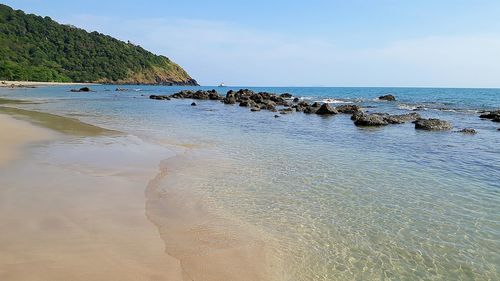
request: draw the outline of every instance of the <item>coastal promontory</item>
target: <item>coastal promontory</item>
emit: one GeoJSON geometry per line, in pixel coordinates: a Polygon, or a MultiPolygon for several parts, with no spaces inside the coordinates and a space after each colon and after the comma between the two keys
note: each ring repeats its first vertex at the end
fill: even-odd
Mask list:
{"type": "Polygon", "coordinates": [[[87,82],[125,84],[193,85],[197,85],[196,81],[181,67],[163,55],[156,55],[135,44],[121,41],[110,36],[95,32],[89,32],[73,26],[60,24],[48,17],[43,17],[31,14],[27,14],[20,10],[15,10],[5,5],[0,4],[0,80],[18,81],[87,82]]]}

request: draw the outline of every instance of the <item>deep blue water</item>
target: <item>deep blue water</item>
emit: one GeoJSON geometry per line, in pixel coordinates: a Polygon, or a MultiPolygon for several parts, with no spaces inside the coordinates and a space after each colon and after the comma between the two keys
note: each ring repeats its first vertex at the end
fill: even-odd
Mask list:
{"type": "MultiPolygon", "coordinates": [[[[38,100],[38,104],[25,104],[16,106],[74,117],[93,124],[126,132],[159,143],[194,144],[213,151],[214,163],[191,185],[207,193],[222,209],[276,237],[280,244],[278,251],[289,263],[290,280],[370,280],[387,278],[409,280],[431,279],[464,280],[498,280],[500,272],[500,139],[500,124],[478,118],[482,110],[500,109],[500,89],[353,88],[249,88],[255,91],[287,92],[310,101],[328,101],[334,104],[355,103],[372,112],[407,113],[415,110],[426,118],[434,117],[450,121],[456,129],[473,128],[479,133],[471,135],[453,132],[431,132],[414,130],[414,124],[391,125],[379,128],[361,128],[354,126],[348,115],[322,116],[294,113],[275,118],[272,112],[251,112],[246,108],[213,101],[196,101],[199,106],[191,107],[191,100],[156,101],[148,98],[149,94],[170,94],[183,89],[212,89],[212,87],[183,87],[127,86],[131,91],[115,92],[116,85],[91,86],[96,92],[84,93],[68,93],[69,87],[52,87],[32,89],[0,89],[0,97],[18,99],[38,100]],[[379,101],[376,97],[389,93],[398,97],[396,102],[379,101]]],[[[237,90],[245,87],[215,88],[222,94],[231,89],[237,90]]]]}

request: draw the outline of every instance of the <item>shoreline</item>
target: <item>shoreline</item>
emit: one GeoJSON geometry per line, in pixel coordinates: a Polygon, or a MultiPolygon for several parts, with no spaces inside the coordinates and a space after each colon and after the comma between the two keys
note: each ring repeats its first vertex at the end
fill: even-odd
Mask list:
{"type": "MultiPolygon", "coordinates": [[[[34,130],[41,130],[61,134],[62,138],[54,139],[58,145],[48,145],[36,150],[37,154],[46,155],[48,167],[37,165],[36,154],[25,155],[15,162],[7,161],[5,167],[7,172],[0,170],[1,183],[6,186],[6,191],[0,193],[9,202],[21,201],[32,202],[28,210],[21,209],[16,205],[7,204],[5,213],[16,214],[12,217],[0,216],[0,227],[8,229],[0,240],[0,248],[7,250],[0,257],[0,277],[4,276],[10,280],[33,280],[40,276],[53,280],[89,280],[87,276],[98,279],[117,280],[248,280],[276,280],[270,277],[278,267],[270,249],[258,234],[232,218],[212,211],[206,198],[189,191],[184,184],[190,184],[181,176],[194,173],[190,164],[197,160],[185,155],[193,149],[177,145],[160,145],[132,139],[126,133],[115,134],[111,131],[80,122],[76,119],[45,113],[9,107],[0,107],[0,127],[6,118],[16,127],[22,124],[34,130]],[[29,221],[33,224],[45,225],[48,219],[49,225],[36,231],[36,236],[12,221],[29,221]],[[28,271],[22,264],[39,255],[47,255],[58,261],[52,265],[43,258],[36,258],[37,265],[30,266],[28,271]],[[74,231],[72,225],[87,229],[94,229],[91,237],[74,231]],[[60,183],[51,184],[50,178],[64,179],[64,182],[71,182],[71,189],[60,183]],[[36,174],[33,179],[18,177],[31,170],[36,174]],[[24,237],[22,256],[14,245],[20,243],[24,237]],[[67,244],[68,237],[72,238],[71,243],[67,244]],[[123,258],[127,259],[127,264],[123,264],[123,258]],[[76,258],[75,253],[84,257],[76,258]],[[67,127],[74,128],[68,132],[67,127]]],[[[29,141],[21,135],[16,141],[29,141]]]]}
{"type": "Polygon", "coordinates": [[[30,88],[44,86],[61,86],[70,85],[68,86],[75,85],[101,85],[98,83],[88,83],[80,82],[82,83],[74,82],[46,82],[24,81],[16,81],[0,80],[0,87],[9,88],[24,88],[22,87],[30,88]]]}

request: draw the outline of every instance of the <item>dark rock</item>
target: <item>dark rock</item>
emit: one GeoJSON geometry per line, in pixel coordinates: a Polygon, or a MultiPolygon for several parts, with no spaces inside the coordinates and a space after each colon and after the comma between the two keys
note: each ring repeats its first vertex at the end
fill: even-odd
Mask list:
{"type": "Polygon", "coordinates": [[[277,115],[274,115],[274,118],[279,118],[281,116],[277,115]]]}
{"type": "Polygon", "coordinates": [[[420,114],[413,112],[411,113],[399,115],[391,115],[385,116],[383,117],[385,121],[391,124],[400,124],[408,122],[412,122],[422,118],[421,117],[420,114]]]}
{"type": "Polygon", "coordinates": [[[319,115],[325,115],[338,114],[338,111],[336,110],[327,103],[325,103],[321,105],[322,106],[318,108],[315,113],[319,115]]]}
{"type": "Polygon", "coordinates": [[[305,101],[301,101],[295,105],[292,106],[292,108],[295,108],[297,112],[301,112],[305,110],[305,109],[309,107],[309,104],[305,101]]]}
{"type": "Polygon", "coordinates": [[[150,95],[149,97],[150,99],[161,100],[170,100],[170,97],[165,95],[150,95]]]}
{"type": "Polygon", "coordinates": [[[491,111],[480,115],[480,118],[490,119],[494,120],[496,118],[500,118],[500,110],[494,110],[496,111],[491,111]]]}
{"type": "Polygon", "coordinates": [[[196,106],[198,105],[194,102],[190,104],[192,105],[190,106],[196,106]]]}
{"type": "Polygon", "coordinates": [[[305,108],[303,112],[306,114],[312,114],[316,113],[316,112],[318,109],[318,107],[308,106],[309,107],[305,108]]]}
{"type": "Polygon", "coordinates": [[[79,89],[71,89],[70,92],[89,92],[91,91],[89,87],[83,87],[79,89]]]}
{"type": "Polygon", "coordinates": [[[391,95],[392,94],[389,94],[381,96],[377,99],[382,100],[390,101],[394,101],[396,100],[395,96],[391,95]]]}
{"type": "Polygon", "coordinates": [[[356,105],[343,105],[336,107],[336,110],[340,113],[349,114],[353,114],[361,109],[360,108],[360,107],[356,105]]]}
{"type": "Polygon", "coordinates": [[[365,113],[361,111],[358,111],[354,112],[350,119],[354,121],[356,120],[365,114],[365,113]]]}
{"type": "Polygon", "coordinates": [[[463,129],[462,129],[456,132],[458,132],[468,134],[477,134],[477,131],[475,129],[471,128],[465,128],[463,129]]]}
{"type": "Polygon", "coordinates": [[[301,100],[297,97],[293,99],[293,102],[298,102],[301,100]]]}
{"type": "Polygon", "coordinates": [[[253,107],[250,109],[252,112],[261,111],[261,108],[257,107],[253,107]]]}
{"type": "Polygon", "coordinates": [[[243,100],[245,101],[241,101],[239,105],[239,106],[246,107],[250,107],[248,106],[252,107],[257,105],[256,104],[254,101],[250,100],[243,100]]]}
{"type": "Polygon", "coordinates": [[[442,120],[438,119],[419,119],[415,121],[414,120],[415,125],[415,129],[426,130],[431,130],[435,131],[440,130],[450,130],[453,128],[452,124],[447,121],[442,120]]]}
{"type": "Polygon", "coordinates": [[[354,120],[354,124],[357,126],[384,126],[389,124],[384,118],[382,115],[376,114],[368,114],[360,112],[357,112],[350,118],[354,120]]]}
{"type": "Polygon", "coordinates": [[[227,97],[223,99],[223,103],[226,104],[235,104],[236,102],[236,98],[233,96],[229,97],[227,97]]]}
{"type": "Polygon", "coordinates": [[[315,102],[310,106],[317,108],[321,107],[321,103],[317,102],[315,102]]]}
{"type": "Polygon", "coordinates": [[[281,114],[288,114],[293,112],[293,109],[291,108],[283,108],[285,109],[280,109],[279,112],[281,114]]]}
{"type": "Polygon", "coordinates": [[[116,88],[115,91],[128,91],[128,89],[124,88],[116,88]]]}
{"type": "Polygon", "coordinates": [[[280,95],[280,97],[285,98],[291,98],[292,96],[292,95],[288,93],[284,93],[280,95]]]}

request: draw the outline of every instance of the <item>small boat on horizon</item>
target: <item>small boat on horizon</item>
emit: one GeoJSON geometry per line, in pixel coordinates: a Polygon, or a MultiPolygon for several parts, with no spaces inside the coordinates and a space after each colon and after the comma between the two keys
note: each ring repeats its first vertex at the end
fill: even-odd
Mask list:
{"type": "Polygon", "coordinates": [[[218,87],[225,87],[226,86],[223,82],[219,84],[218,87]]]}

